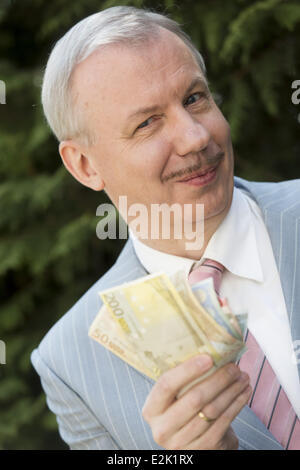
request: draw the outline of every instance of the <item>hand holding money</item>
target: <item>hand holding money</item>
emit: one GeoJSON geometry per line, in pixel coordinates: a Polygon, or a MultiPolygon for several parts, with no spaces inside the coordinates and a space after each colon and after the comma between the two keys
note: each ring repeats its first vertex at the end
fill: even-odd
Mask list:
{"type": "Polygon", "coordinates": [[[238,441],[230,425],[233,420],[239,413],[250,397],[249,377],[240,371],[238,367],[232,363],[225,365],[205,380],[191,388],[177,400],[178,392],[198,378],[206,374],[213,364],[211,358],[206,355],[199,355],[172,369],[161,376],[149,394],[143,409],[143,417],[149,424],[152,430],[154,440],[165,449],[180,450],[236,450],[238,446],[238,441]],[[199,418],[199,411],[203,412],[205,416],[210,418],[210,423],[199,418]]]}
{"type": "Polygon", "coordinates": [[[104,304],[90,327],[89,335],[105,347],[135,368],[157,382],[150,393],[143,409],[143,416],[150,426],[157,443],[167,449],[237,449],[238,443],[230,424],[248,401],[251,391],[248,385],[248,376],[242,373],[234,363],[246,349],[243,340],[243,333],[246,327],[246,315],[235,316],[230,310],[227,299],[218,299],[214,290],[212,279],[206,279],[191,288],[183,272],[179,271],[169,278],[165,273],[146,276],[137,280],[100,292],[104,304]],[[201,419],[199,412],[205,417],[210,419],[201,419]]]}

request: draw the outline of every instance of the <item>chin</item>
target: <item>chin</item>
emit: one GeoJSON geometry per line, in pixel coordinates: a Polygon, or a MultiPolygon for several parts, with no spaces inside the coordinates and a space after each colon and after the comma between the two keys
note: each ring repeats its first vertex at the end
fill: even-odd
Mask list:
{"type": "Polygon", "coordinates": [[[233,191],[226,191],[226,194],[223,194],[222,197],[218,198],[218,200],[213,202],[204,203],[204,219],[209,219],[211,218],[220,216],[221,217],[224,212],[228,212],[231,204],[233,191]]]}

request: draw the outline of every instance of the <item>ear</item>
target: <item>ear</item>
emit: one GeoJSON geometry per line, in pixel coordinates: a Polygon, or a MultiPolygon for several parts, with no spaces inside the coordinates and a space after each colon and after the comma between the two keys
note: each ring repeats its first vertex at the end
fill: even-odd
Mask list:
{"type": "Polygon", "coordinates": [[[63,163],[67,170],[71,173],[74,178],[84,185],[96,191],[104,190],[105,184],[101,177],[99,173],[94,167],[92,159],[82,147],[77,143],[71,140],[70,140],[60,142],[59,147],[59,152],[62,159],[63,163]]]}

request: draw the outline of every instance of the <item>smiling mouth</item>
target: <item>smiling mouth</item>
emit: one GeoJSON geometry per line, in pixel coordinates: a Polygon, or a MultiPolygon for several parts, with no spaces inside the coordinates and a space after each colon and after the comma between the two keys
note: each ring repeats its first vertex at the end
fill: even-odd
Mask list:
{"type": "Polygon", "coordinates": [[[218,163],[213,166],[207,167],[207,168],[203,170],[199,170],[182,179],[181,179],[176,182],[186,182],[196,178],[203,177],[210,174],[211,172],[212,174],[219,164],[220,163],[218,163]]]}
{"type": "Polygon", "coordinates": [[[167,181],[172,180],[176,183],[185,183],[192,180],[196,178],[201,178],[203,174],[204,176],[213,171],[216,170],[224,158],[225,152],[219,152],[214,156],[209,158],[207,162],[207,166],[203,169],[203,163],[200,167],[198,163],[188,167],[184,169],[178,170],[169,174],[161,179],[162,183],[166,183],[167,181]]]}
{"type": "Polygon", "coordinates": [[[214,164],[210,165],[205,168],[193,169],[189,169],[195,171],[190,171],[187,175],[177,180],[177,182],[182,183],[188,182],[196,179],[199,178],[199,179],[207,177],[214,174],[215,171],[218,167],[224,156],[224,152],[217,154],[214,158],[214,164]]]}

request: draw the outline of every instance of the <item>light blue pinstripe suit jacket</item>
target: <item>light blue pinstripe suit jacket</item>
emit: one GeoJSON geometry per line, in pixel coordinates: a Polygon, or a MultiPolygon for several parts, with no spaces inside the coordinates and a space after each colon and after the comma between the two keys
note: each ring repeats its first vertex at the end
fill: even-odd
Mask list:
{"type": "MultiPolygon", "coordinates": [[[[161,449],[153,440],[151,430],[142,417],[141,410],[148,394],[153,386],[153,382],[88,337],[88,330],[101,305],[98,291],[147,274],[137,258],[130,239],[113,267],[86,292],[81,298],[51,329],[31,356],[32,363],[41,378],[42,385],[45,391],[49,408],[56,414],[61,438],[73,449],[151,449],[161,449]]],[[[243,190],[258,203],[263,213],[265,223],[269,232],[281,280],[289,316],[293,340],[300,340],[300,179],[278,183],[263,183],[249,182],[240,178],[235,178],[235,185],[243,190]]],[[[239,439],[241,449],[281,449],[281,447],[251,410],[246,405],[232,425],[239,439]]]]}

